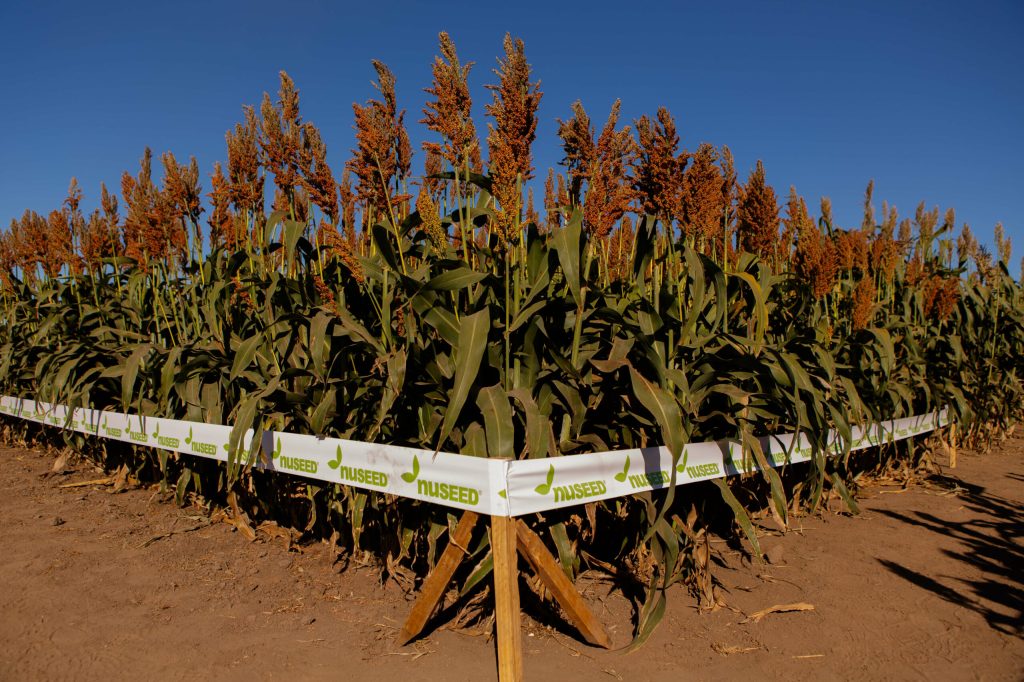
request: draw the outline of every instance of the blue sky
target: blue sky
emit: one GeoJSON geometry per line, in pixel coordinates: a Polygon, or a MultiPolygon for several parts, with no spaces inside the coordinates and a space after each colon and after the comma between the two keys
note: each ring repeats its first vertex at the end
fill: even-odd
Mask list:
{"type": "MultiPolygon", "coordinates": [[[[321,127],[337,176],[353,144],[351,103],[373,96],[371,58],[381,59],[396,72],[399,99],[411,122],[419,119],[439,30],[452,34],[463,60],[477,63],[471,76],[478,129],[484,130],[483,106],[504,32],[522,37],[544,94],[534,155],[540,177],[561,158],[554,119],[569,116],[569,104],[579,97],[596,123],[602,123],[613,100],[622,98],[623,119],[631,120],[664,104],[675,114],[685,148],[694,149],[702,141],[731,146],[742,178],[762,158],[770,181],[783,199],[791,183],[816,207],[820,196],[831,196],[840,226],[859,225],[864,186],[874,177],[878,205],[884,198],[910,216],[919,201],[955,210],[989,244],[994,223],[1001,220],[1016,244],[1015,264],[1024,250],[1024,223],[1020,208],[1024,175],[1024,4],[991,2],[727,3],[480,3],[374,2],[351,8],[344,3],[251,1],[244,3],[4,3],[0,10],[0,68],[6,101],[0,112],[0,218],[4,225],[28,207],[43,213],[59,205],[71,176],[78,176],[89,208],[97,203],[100,181],[115,189],[123,170],[135,171],[144,146],[199,159],[207,192],[213,161],[225,158],[223,133],[241,118],[241,106],[277,89],[277,71],[287,69],[301,91],[303,116],[321,127]]],[[[419,125],[410,126],[414,145],[424,138],[419,125]]]]}

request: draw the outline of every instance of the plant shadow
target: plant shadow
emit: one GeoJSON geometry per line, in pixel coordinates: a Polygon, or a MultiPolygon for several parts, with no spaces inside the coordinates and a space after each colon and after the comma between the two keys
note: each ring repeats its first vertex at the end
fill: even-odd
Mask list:
{"type": "MultiPolygon", "coordinates": [[[[926,512],[904,513],[877,509],[878,514],[954,539],[960,545],[955,549],[941,549],[943,554],[964,564],[972,569],[967,573],[978,577],[929,575],[913,570],[894,561],[879,559],[880,563],[893,573],[951,603],[982,615],[993,629],[1011,636],[1024,637],[1024,589],[1020,588],[1021,570],[1024,565],[1024,510],[1019,503],[987,492],[983,487],[969,484],[949,476],[939,476],[929,480],[945,487],[956,486],[952,488],[975,517],[968,520],[948,520],[926,512]]],[[[1019,478],[1008,473],[1009,478],[1019,478]]]]}

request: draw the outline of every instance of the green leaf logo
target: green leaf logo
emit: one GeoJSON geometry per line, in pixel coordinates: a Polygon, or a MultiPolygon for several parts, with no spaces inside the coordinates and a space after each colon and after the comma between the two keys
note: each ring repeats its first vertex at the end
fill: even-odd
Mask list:
{"type": "Polygon", "coordinates": [[[498,494],[501,498],[506,499],[507,499],[507,491],[505,490],[501,490],[498,494]]]}
{"type": "Polygon", "coordinates": [[[191,444],[193,436],[193,431],[191,426],[190,428],[188,437],[185,438],[184,442],[187,444],[191,444]]]}
{"type": "Polygon", "coordinates": [[[412,483],[419,477],[420,468],[418,460],[418,456],[414,455],[412,471],[401,474],[401,478],[408,483],[412,483]]]}
{"type": "Polygon", "coordinates": [[[281,438],[277,438],[276,446],[272,454],[272,460],[276,460],[281,455],[282,449],[281,438]]]}
{"type": "Polygon", "coordinates": [[[685,473],[687,463],[688,459],[688,448],[684,446],[682,454],[682,460],[676,467],[676,471],[679,473],[685,473]]]}
{"type": "Polygon", "coordinates": [[[328,462],[328,466],[332,469],[338,469],[342,461],[342,451],[340,445],[336,448],[336,458],[328,462]]]}
{"type": "Polygon", "coordinates": [[[153,436],[156,440],[157,437],[158,439],[160,434],[159,423],[158,423],[154,432],[153,436]]]}
{"type": "Polygon", "coordinates": [[[549,469],[547,475],[545,484],[538,485],[535,489],[535,492],[543,496],[549,493],[553,483],[555,471],[553,465],[549,465],[549,469]]]}
{"type": "Polygon", "coordinates": [[[615,480],[621,483],[626,481],[630,467],[630,459],[627,455],[623,471],[619,473],[614,476],[615,480]]]}

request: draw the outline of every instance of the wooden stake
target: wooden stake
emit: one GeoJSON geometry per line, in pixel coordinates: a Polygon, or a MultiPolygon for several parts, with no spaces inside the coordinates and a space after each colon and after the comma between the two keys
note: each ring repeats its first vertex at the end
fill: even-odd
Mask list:
{"type": "Polygon", "coordinates": [[[410,612],[398,636],[397,642],[400,646],[406,644],[421,632],[440,601],[454,572],[465,555],[465,548],[469,543],[473,530],[479,519],[479,515],[471,511],[464,511],[455,531],[435,567],[427,577],[420,589],[420,595],[410,612]]]}
{"type": "Polygon", "coordinates": [[[956,468],[957,464],[956,428],[955,422],[950,425],[949,439],[950,461],[950,468],[956,468]]]}
{"type": "Polygon", "coordinates": [[[593,614],[553,556],[547,549],[539,536],[535,533],[520,519],[515,519],[515,526],[519,550],[529,563],[536,574],[562,607],[570,620],[589,644],[611,649],[611,642],[602,625],[593,614]]]}
{"type": "Polygon", "coordinates": [[[493,572],[497,629],[498,669],[500,682],[520,682],[522,678],[520,607],[518,585],[518,558],[515,520],[508,517],[492,516],[490,541],[493,555],[493,572]]]}

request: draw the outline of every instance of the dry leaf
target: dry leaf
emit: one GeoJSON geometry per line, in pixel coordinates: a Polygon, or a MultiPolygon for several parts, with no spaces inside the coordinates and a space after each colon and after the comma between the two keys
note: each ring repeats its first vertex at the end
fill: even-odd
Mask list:
{"type": "Polygon", "coordinates": [[[724,645],[716,642],[711,644],[711,648],[716,652],[723,655],[730,655],[740,653],[744,653],[757,650],[760,648],[758,647],[744,647],[733,645],[724,645]]]}
{"type": "Polygon", "coordinates": [[[801,611],[808,611],[816,609],[812,604],[800,602],[802,603],[782,604],[774,605],[758,611],[750,615],[740,623],[742,624],[750,622],[757,623],[768,614],[801,611]]]}
{"type": "Polygon", "coordinates": [[[62,489],[75,488],[96,485],[110,485],[113,481],[112,476],[99,479],[95,479],[59,485],[61,486],[58,487],[62,489]]]}
{"type": "Polygon", "coordinates": [[[265,521],[257,526],[256,530],[265,534],[271,539],[278,538],[283,539],[286,551],[290,550],[292,545],[293,539],[292,533],[288,530],[283,528],[275,522],[271,521],[265,521]]]}
{"type": "Polygon", "coordinates": [[[52,472],[59,474],[64,473],[71,458],[72,451],[66,448],[57,458],[54,462],[52,468],[52,472]]]}

